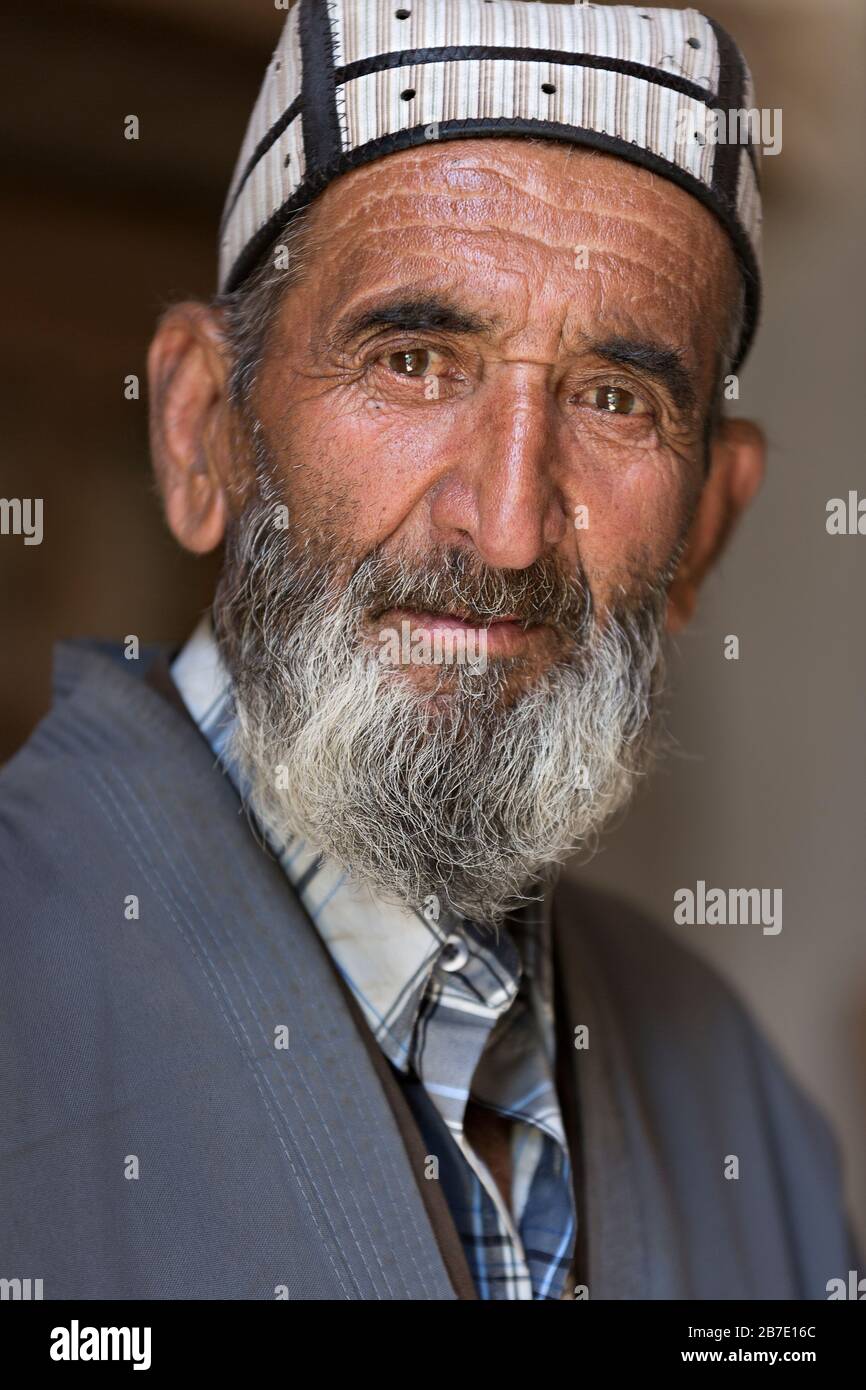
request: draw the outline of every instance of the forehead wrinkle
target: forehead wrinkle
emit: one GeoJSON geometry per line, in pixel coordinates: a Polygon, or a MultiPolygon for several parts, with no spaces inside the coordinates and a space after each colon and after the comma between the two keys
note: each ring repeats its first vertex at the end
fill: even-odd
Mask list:
{"type": "MultiPolygon", "coordinates": [[[[442,247],[423,247],[416,244],[405,248],[402,257],[396,256],[394,245],[365,247],[363,243],[356,242],[335,278],[334,292],[326,312],[331,313],[334,301],[340,303],[352,290],[353,283],[364,282],[365,291],[375,289],[377,279],[381,281],[378,293],[389,293],[396,280],[412,275],[416,291],[422,287],[418,278],[423,272],[412,268],[427,261],[436,267],[429,282],[423,282],[424,292],[431,293],[439,290],[454,295],[475,288],[467,278],[477,273],[480,261],[509,275],[525,278],[528,272],[525,262],[513,267],[504,267],[502,249],[476,248],[479,253],[474,260],[454,249],[455,236],[451,233],[442,247]],[[432,277],[450,274],[447,283],[432,277]],[[372,289],[370,285],[370,276],[374,277],[372,289]]],[[[489,229],[482,232],[460,232],[460,238],[487,239],[500,235],[495,230],[489,229]]],[[[448,229],[430,229],[426,223],[412,224],[434,234],[448,229]]],[[[367,241],[373,241],[376,233],[370,232],[367,241]]]]}
{"type": "Polygon", "coordinates": [[[699,218],[705,219],[707,228],[715,226],[711,213],[672,183],[612,155],[562,145],[563,158],[555,158],[560,149],[546,144],[526,155],[526,141],[504,138],[507,153],[490,148],[490,142],[452,142],[427,149],[403,151],[352,171],[325,190],[321,202],[333,227],[342,232],[345,223],[374,214],[375,203],[403,197],[417,204],[419,196],[437,198],[451,201],[451,218],[456,203],[488,202],[504,195],[513,201],[531,201],[535,207],[563,215],[563,191],[547,192],[552,180],[563,183],[576,190],[577,214],[593,211],[584,205],[603,191],[617,205],[606,210],[623,219],[646,223],[646,219],[626,211],[640,194],[650,198],[663,219],[677,228],[686,223],[687,240],[691,240],[699,218]],[[358,199],[358,184],[365,185],[357,206],[339,210],[346,179],[351,181],[349,193],[358,199]],[[518,146],[524,162],[519,174],[506,165],[514,160],[518,146]],[[478,189],[465,186],[480,179],[487,179],[489,187],[478,189]],[[461,183],[461,198],[453,199],[453,182],[461,183]],[[333,208],[328,194],[335,195],[333,208]],[[694,215],[685,217],[686,209],[694,215]]]}
{"type": "MultiPolygon", "coordinates": [[[[400,167],[402,174],[416,174],[416,182],[407,181],[404,187],[393,179],[393,168],[388,170],[389,160],[384,160],[381,167],[375,164],[360,168],[347,177],[353,179],[364,173],[380,180],[388,174],[388,181],[384,189],[370,188],[360,196],[354,184],[349,193],[349,207],[338,208],[344,197],[335,196],[330,199],[328,195],[346,191],[339,181],[326,190],[320,199],[319,214],[334,201],[339,211],[328,211],[328,234],[338,235],[354,221],[361,221],[365,225],[378,219],[379,229],[387,225],[379,213],[379,205],[391,203],[407,203],[416,212],[419,202],[439,202],[449,204],[443,208],[442,219],[446,225],[452,224],[456,213],[474,203],[489,203],[496,194],[496,189],[460,189],[459,193],[445,182],[437,188],[418,176],[422,168],[400,167]]],[[[408,225],[398,218],[399,225],[408,225]]],[[[471,174],[477,174],[477,170],[470,170],[471,174]]],[[[438,164],[435,170],[442,171],[438,164]]]]}
{"type": "MultiPolygon", "coordinates": [[[[685,235],[688,230],[678,223],[671,227],[652,227],[636,215],[607,208],[582,210],[574,214],[572,237],[582,239],[560,241],[563,234],[561,219],[557,219],[558,225],[549,229],[555,236],[547,236],[545,227],[534,226],[524,212],[519,222],[529,221],[529,226],[499,225],[488,216],[484,226],[455,226],[443,210],[442,221],[431,226],[431,219],[402,221],[396,215],[393,225],[366,226],[366,230],[352,236],[353,245],[363,247],[364,243],[391,233],[396,241],[389,250],[392,256],[401,236],[420,234],[418,240],[444,233],[452,244],[457,237],[480,244],[485,238],[506,236],[516,252],[523,246],[528,246],[535,257],[546,252],[563,257],[573,254],[574,244],[584,245],[597,256],[619,259],[622,263],[646,270],[650,268],[642,256],[629,254],[627,248],[613,249],[607,244],[599,244],[598,237],[608,231],[621,234],[624,227],[629,229],[628,244],[637,251],[646,242],[646,257],[664,255],[665,259],[677,259],[681,266],[684,251],[694,243],[694,237],[685,235]]],[[[681,294],[685,293],[693,304],[698,304],[699,286],[706,285],[708,292],[713,292],[712,280],[693,275],[674,276],[656,264],[651,272],[681,294]]],[[[462,262],[460,255],[446,255],[442,257],[449,265],[456,266],[462,262]]],[[[500,248],[490,255],[496,265],[502,264],[503,254],[500,248]]],[[[695,253],[688,256],[686,264],[697,269],[695,253]]],[[[350,273],[349,265],[344,266],[343,284],[350,273]]],[[[417,199],[411,209],[417,215],[417,199]]]]}
{"type": "MultiPolygon", "coordinates": [[[[631,215],[617,209],[633,206],[638,193],[649,197],[667,219],[681,225],[686,208],[714,228],[712,214],[676,185],[617,157],[564,145],[564,151],[585,166],[585,156],[593,160],[592,171],[569,169],[567,158],[555,172],[545,168],[544,154],[552,152],[546,146],[533,158],[528,159],[520,176],[511,170],[478,161],[478,150],[472,152],[471,163],[464,166],[435,157],[444,151],[453,153],[454,145],[424,151],[425,159],[405,160],[402,156],[419,154],[413,149],[353,172],[350,178],[366,174],[375,184],[387,179],[387,187],[381,191],[374,186],[363,195],[358,214],[365,216],[375,203],[395,198],[419,199],[419,184],[426,185],[427,196],[459,203],[491,200],[503,194],[514,200],[531,201],[560,215],[564,211],[561,189],[548,193],[547,187],[555,178],[569,184],[579,195],[575,212],[592,210],[580,206],[587,198],[591,202],[602,190],[617,206],[607,209],[625,220],[631,215]],[[468,181],[487,176],[492,184],[481,189],[468,186],[468,181]],[[452,185],[456,174],[464,175],[460,197],[455,199],[452,185]],[[405,178],[405,188],[394,177],[395,170],[405,178]],[[432,169],[434,182],[425,177],[432,169]]],[[[647,214],[629,220],[645,221],[647,214]]]]}
{"type": "MultiPolygon", "coordinates": [[[[703,295],[699,292],[704,282],[691,280],[687,281],[671,276],[657,267],[653,267],[650,272],[655,293],[660,289],[658,282],[669,287],[675,297],[686,298],[694,309],[698,311],[703,310],[703,295]]],[[[609,276],[621,266],[635,266],[645,271],[650,270],[642,260],[605,248],[597,248],[594,254],[601,259],[615,263],[607,269],[588,269],[581,274],[598,279],[609,276]]]]}
{"type": "MultiPolygon", "coordinates": [[[[492,227],[451,229],[446,223],[432,228],[428,221],[406,223],[391,231],[422,232],[419,242],[404,249],[407,260],[433,260],[458,269],[475,270],[478,266],[454,251],[454,242],[474,242],[478,251],[486,250],[481,243],[502,236],[502,229],[492,227]],[[444,233],[447,240],[441,248],[422,247],[421,242],[444,233]]],[[[580,243],[600,259],[635,268],[683,293],[697,303],[700,286],[712,288],[710,283],[695,276],[675,277],[666,270],[609,243],[592,241],[580,243]]],[[[556,244],[546,241],[538,230],[507,228],[507,234],[516,253],[522,245],[528,249],[529,256],[513,265],[499,245],[485,259],[499,268],[507,265],[510,273],[526,275],[533,271],[532,262],[547,252],[561,257],[572,256],[575,243],[556,244]]],[[[363,275],[365,256],[374,261],[389,257],[389,270],[400,253],[399,238],[384,247],[376,243],[386,229],[376,228],[354,239],[352,251],[344,260],[340,280],[344,285],[348,277],[363,275]],[[368,253],[366,243],[374,243],[368,253]]],[[[681,255],[681,248],[670,246],[663,234],[659,239],[672,254],[681,255]]],[[[580,275],[593,274],[592,267],[587,267],[580,275]]],[[[691,256],[686,264],[696,265],[691,256]]]]}
{"type": "MultiPolygon", "coordinates": [[[[428,261],[455,274],[456,288],[467,288],[459,281],[475,274],[483,267],[494,268],[502,274],[526,278],[541,267],[537,264],[548,247],[532,231],[511,233],[512,247],[503,249],[500,230],[493,228],[451,230],[446,226],[431,228],[428,223],[411,224],[411,229],[426,233],[423,240],[402,248],[397,240],[384,247],[376,244],[374,232],[354,244],[352,251],[345,261],[339,281],[344,285],[349,278],[362,279],[383,263],[381,273],[383,277],[395,277],[403,273],[403,266],[428,261]],[[440,238],[442,244],[430,246],[429,242],[440,238]]],[[[562,247],[562,255],[570,254],[562,247]]]]}
{"type": "MultiPolygon", "coordinates": [[[[548,194],[545,186],[557,178],[591,191],[595,184],[585,175],[575,176],[565,166],[568,159],[559,161],[560,167],[554,171],[545,167],[546,163],[555,159],[557,151],[548,145],[527,151],[525,141],[509,140],[508,160],[513,161],[515,155],[524,161],[520,174],[491,158],[490,143],[485,141],[470,151],[454,149],[456,142],[423,151],[426,158],[401,162],[401,172],[411,173],[421,181],[431,168],[435,179],[443,181],[442,195],[447,197],[450,190],[445,182],[459,185],[463,194],[483,199],[505,194],[525,200],[529,199],[555,210],[561,210],[561,194],[548,194]],[[440,152],[451,155],[451,159],[436,158],[440,152]],[[477,187],[478,180],[487,180],[485,187],[477,187]]],[[[568,156],[594,153],[563,144],[560,149],[568,156]]],[[[626,181],[633,168],[620,159],[618,163],[626,181]]],[[[418,189],[409,189],[406,196],[415,197],[418,189]]],[[[388,171],[384,164],[378,172],[385,176],[388,171]]]]}
{"type": "MultiPolygon", "coordinates": [[[[369,198],[330,221],[329,231],[335,238],[345,233],[354,220],[371,227],[371,235],[395,228],[402,230],[429,226],[437,204],[441,205],[439,216],[442,226],[453,228],[455,212],[470,211],[474,205],[483,204],[483,222],[477,230],[491,229],[507,233],[512,232],[514,220],[534,226],[560,228],[563,218],[572,218],[578,223],[586,219],[641,229],[647,236],[676,244],[692,244],[696,229],[684,226],[683,217],[667,217],[662,225],[652,225],[645,212],[635,212],[631,203],[597,203],[571,207],[564,206],[561,200],[555,202],[525,194],[510,200],[497,216],[496,200],[486,194],[456,198],[446,190],[408,190],[404,193],[390,189],[385,193],[369,198]],[[406,220],[400,213],[406,203],[416,218],[421,204],[424,209],[424,221],[406,220]],[[527,195],[532,197],[532,206],[526,207],[527,195]]],[[[470,219],[465,230],[476,230],[475,225],[470,219]]],[[[715,229],[711,222],[706,224],[708,232],[715,229]]]]}

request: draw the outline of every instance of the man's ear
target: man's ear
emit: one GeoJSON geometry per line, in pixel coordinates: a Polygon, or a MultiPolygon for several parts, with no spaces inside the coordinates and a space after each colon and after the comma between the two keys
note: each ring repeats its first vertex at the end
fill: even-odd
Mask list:
{"type": "Polygon", "coordinates": [[[711,444],[709,472],[690,528],[684,553],[669,590],[667,620],[668,632],[677,633],[685,627],[695,611],[698,590],[705,576],[718,559],[732,533],[736,523],[755,495],[763,477],[767,442],[758,426],[746,420],[725,420],[721,424],[711,444]]]}
{"type": "Polygon", "coordinates": [[[184,303],[172,307],[162,318],[148,352],[151,453],[169,527],[181,546],[200,555],[214,549],[222,539],[229,513],[228,502],[232,463],[231,436],[232,424],[227,399],[228,363],[218,315],[202,304],[184,303]]]}

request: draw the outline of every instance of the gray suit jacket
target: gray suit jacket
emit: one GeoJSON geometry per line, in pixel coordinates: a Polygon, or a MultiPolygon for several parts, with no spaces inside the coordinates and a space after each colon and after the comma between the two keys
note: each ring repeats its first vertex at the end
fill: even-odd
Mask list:
{"type": "MultiPolygon", "coordinates": [[[[264,851],[196,727],[143,676],[153,654],[127,663],[115,652],[74,644],[57,650],[54,708],[0,778],[0,1278],[43,1279],[44,1298],[445,1299],[474,1297],[458,1240],[437,1184],[423,1178],[424,1149],[399,1089],[278,864],[264,851]],[[290,1045],[275,1047],[276,1030],[286,1025],[290,1045]]],[[[555,899],[562,1100],[576,1163],[581,1243],[579,1273],[593,1299],[825,1298],[827,1280],[858,1266],[841,1197],[836,1146],[826,1122],[799,1090],[720,978],[659,928],[622,906],[563,881],[555,899]],[[589,1026],[589,1048],[577,1052],[569,1043],[577,1024],[589,1026]],[[726,1155],[739,1158],[739,1179],[724,1178],[726,1155]]]]}

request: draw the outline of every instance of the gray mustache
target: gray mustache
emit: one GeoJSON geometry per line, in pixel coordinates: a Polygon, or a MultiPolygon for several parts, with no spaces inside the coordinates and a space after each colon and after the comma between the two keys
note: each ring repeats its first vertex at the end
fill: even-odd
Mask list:
{"type": "Polygon", "coordinates": [[[375,550],[356,568],[349,585],[353,602],[376,620],[393,607],[448,614],[479,625],[514,617],[524,628],[545,624],[565,631],[575,638],[584,636],[593,623],[592,595],[582,575],[567,576],[553,558],[543,558],[522,570],[494,569],[476,560],[466,551],[451,548],[419,563],[385,556],[375,550]]]}

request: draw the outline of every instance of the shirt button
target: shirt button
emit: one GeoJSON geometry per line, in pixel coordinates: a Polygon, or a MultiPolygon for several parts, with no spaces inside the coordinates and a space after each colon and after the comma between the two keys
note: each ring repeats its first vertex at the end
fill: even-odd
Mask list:
{"type": "Polygon", "coordinates": [[[462,969],[469,959],[469,952],[465,942],[459,935],[451,934],[445,940],[438,963],[442,969],[450,973],[462,969]]]}

